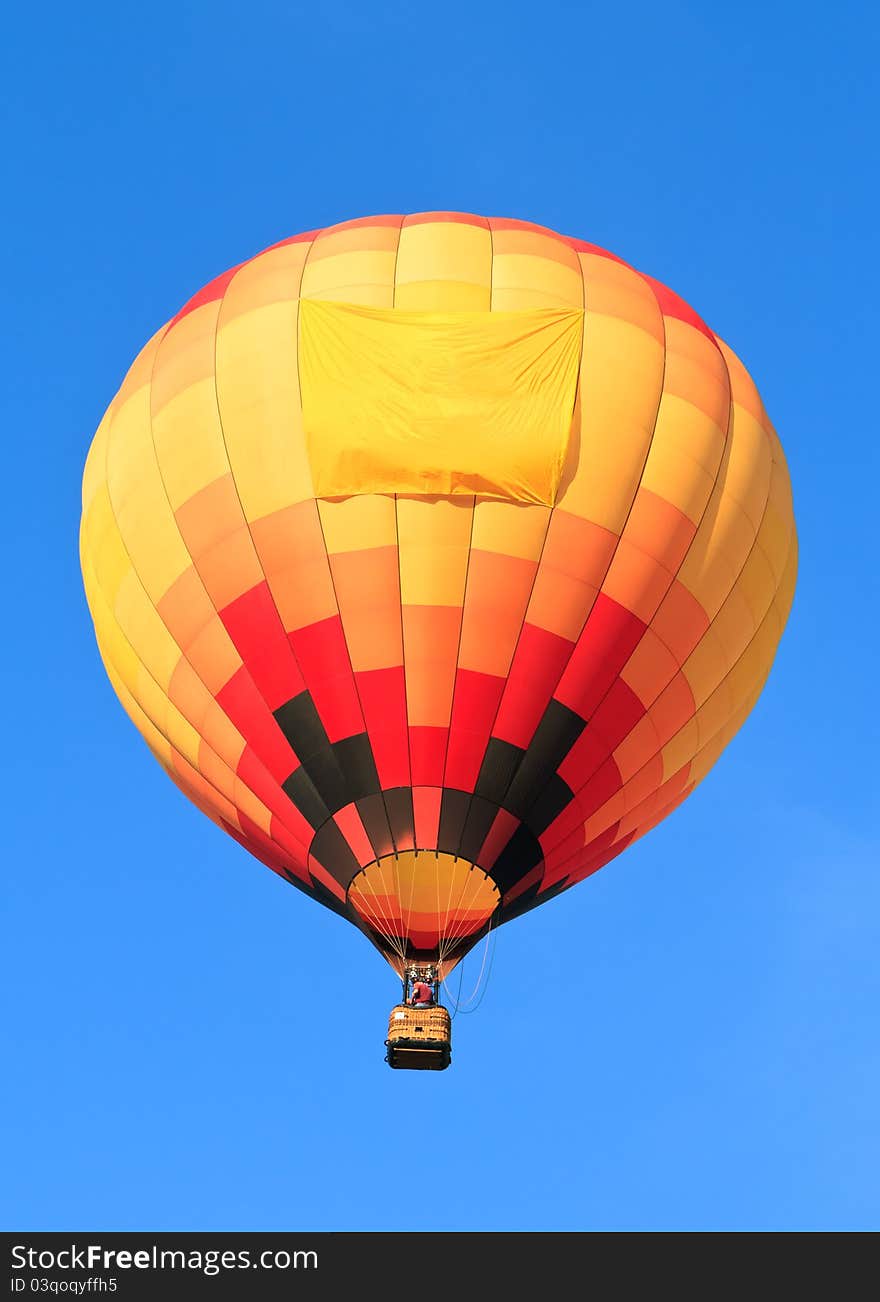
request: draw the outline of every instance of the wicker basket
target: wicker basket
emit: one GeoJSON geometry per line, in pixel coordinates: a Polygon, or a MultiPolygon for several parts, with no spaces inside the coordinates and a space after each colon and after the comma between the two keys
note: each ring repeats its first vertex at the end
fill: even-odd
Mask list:
{"type": "Polygon", "coordinates": [[[451,1059],[451,1020],[447,1009],[439,1005],[421,1008],[400,1004],[391,1009],[387,1041],[388,1052],[386,1059],[391,1067],[437,1070],[441,1070],[448,1066],[451,1059]]]}
{"type": "Polygon", "coordinates": [[[389,1020],[388,1039],[389,1043],[399,1039],[420,1039],[450,1042],[451,1036],[451,1023],[448,1009],[439,1005],[421,1008],[400,1004],[392,1009],[389,1020]]]}

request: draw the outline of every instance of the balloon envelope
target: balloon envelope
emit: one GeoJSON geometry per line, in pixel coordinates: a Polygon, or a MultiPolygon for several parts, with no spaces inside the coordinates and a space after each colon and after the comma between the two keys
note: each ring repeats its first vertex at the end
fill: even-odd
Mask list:
{"type": "Polygon", "coordinates": [[[123,705],[168,774],[199,808],[282,877],[358,925],[398,969],[406,959],[440,961],[446,971],[487,931],[585,879],[666,816],[697,786],[752,709],[769,671],[795,589],[796,541],[787,464],[752,380],[736,356],[677,295],[599,248],[527,223],[450,213],[366,218],[286,240],[211,282],[150,340],[133,364],[97,432],[84,473],[80,559],[103,664],[123,705]]]}

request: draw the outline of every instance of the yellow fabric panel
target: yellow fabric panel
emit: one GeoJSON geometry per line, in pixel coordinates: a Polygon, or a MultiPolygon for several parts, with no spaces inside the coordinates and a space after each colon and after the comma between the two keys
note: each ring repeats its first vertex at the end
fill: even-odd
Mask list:
{"type": "Polygon", "coordinates": [[[227,798],[217,791],[185,756],[178,756],[175,750],[172,754],[173,771],[171,775],[190,800],[203,810],[212,812],[216,820],[221,818],[234,827],[240,829],[240,823],[235,808],[227,798]]]}
{"type": "Polygon", "coordinates": [[[654,337],[624,320],[593,314],[587,306],[584,323],[583,361],[578,406],[579,420],[575,421],[571,457],[555,504],[618,535],[632,504],[649,446],[660,399],[663,376],[663,350],[654,337]]]}
{"type": "Polygon", "coordinates": [[[460,222],[438,221],[402,225],[396,258],[394,306],[402,310],[449,313],[462,312],[488,312],[492,305],[491,292],[493,273],[491,235],[486,226],[460,222]]]}
{"type": "Polygon", "coordinates": [[[138,354],[126,374],[114,399],[114,403],[117,407],[129,399],[138,389],[149,386],[151,377],[155,353],[169,326],[165,325],[156,332],[138,354]]]}
{"type": "Polygon", "coordinates": [[[489,916],[499,901],[498,886],[480,870],[474,869],[468,861],[442,852],[403,851],[368,866],[352,880],[349,899],[361,911],[390,896],[398,901],[404,922],[411,911],[429,915],[440,921],[462,907],[489,916]]]}
{"type": "Polygon", "coordinates": [[[234,292],[230,294],[228,286],[223,303],[224,320],[228,322],[232,316],[272,304],[295,301],[299,294],[304,265],[313,248],[312,241],[299,241],[277,248],[268,250],[238,269],[234,278],[234,292]]]}
{"type": "Polygon", "coordinates": [[[724,447],[725,438],[722,430],[694,405],[664,391],[657,427],[641,482],[643,487],[674,504],[696,524],[700,522],[707,502],[714,487],[724,447]]]}
{"type": "Polygon", "coordinates": [[[229,472],[229,464],[222,438],[219,434],[215,383],[212,371],[211,376],[182,391],[153,415],[153,437],[160,470],[172,507],[175,511],[208,484],[229,472]]]}
{"type": "Polygon", "coordinates": [[[249,524],[249,529],[258,559],[283,626],[288,632],[333,616],[336,612],[336,601],[316,504],[312,501],[284,508],[249,524]]]}
{"type": "Polygon", "coordinates": [[[724,491],[724,464],[699,528],[679,571],[678,577],[683,586],[696,598],[711,620],[717,612],[734,584],[754,544],[757,529],[733,498],[724,491]]]}
{"type": "Polygon", "coordinates": [[[405,683],[408,721],[410,726],[449,727],[463,612],[460,604],[456,606],[402,606],[402,613],[405,683]]]}
{"type": "Polygon", "coordinates": [[[762,522],[761,539],[763,551],[773,571],[781,581],[791,539],[794,529],[793,516],[789,510],[783,517],[772,505],[768,505],[762,522]]]}
{"type": "Polygon", "coordinates": [[[492,304],[494,310],[515,310],[556,307],[576,309],[584,307],[584,290],[583,279],[575,255],[571,253],[572,265],[564,265],[558,260],[522,253],[502,254],[496,251],[493,261],[493,283],[492,304]]]}
{"type": "MultiPolygon", "coordinates": [[[[303,274],[301,297],[305,299],[330,299],[391,308],[394,298],[395,251],[391,250],[351,251],[335,255],[310,258],[303,274]]],[[[313,251],[317,254],[323,241],[319,241],[313,251]]]]}
{"type": "Polygon", "coordinates": [[[704,335],[690,327],[674,328],[683,324],[670,319],[667,323],[667,344],[663,391],[650,450],[642,478],[642,485],[676,507],[698,525],[708,501],[720,466],[727,436],[730,408],[730,393],[725,365],[719,352],[704,335]]]}
{"type": "Polygon", "coordinates": [[[192,385],[207,379],[213,382],[214,366],[214,338],[220,300],[212,300],[198,307],[181,319],[160,341],[156,352],[150,378],[151,410],[153,417],[170,401],[192,385]]]}
{"type": "Polygon", "coordinates": [[[215,695],[221,690],[242,665],[241,658],[220,618],[216,616],[194,638],[187,649],[188,658],[210,692],[215,695]]]}
{"type": "Polygon", "coordinates": [[[689,324],[672,317],[665,317],[666,345],[666,366],[665,389],[698,407],[722,430],[727,429],[730,406],[733,396],[727,368],[722,354],[709,338],[689,324]]]}
{"type": "Polygon", "coordinates": [[[102,661],[111,684],[123,708],[144,739],[149,748],[159,761],[166,766],[171,763],[172,748],[169,742],[158,730],[134,699],[112,664],[102,657],[102,661]]]}
{"type": "Polygon", "coordinates": [[[105,482],[93,499],[83,519],[81,542],[81,560],[84,566],[87,560],[94,570],[109,607],[113,607],[118,592],[126,576],[132,572],[131,560],[119,534],[105,482]]]}
{"type": "Polygon", "coordinates": [[[115,412],[116,400],[114,399],[105,413],[96,432],[87,456],[83,474],[82,493],[82,520],[80,533],[82,537],[86,531],[89,510],[96,495],[106,491],[106,450],[109,428],[115,412]]]}
{"type": "Polygon", "coordinates": [[[663,765],[663,781],[668,780],[686,764],[688,764],[699,747],[699,732],[696,718],[692,717],[684,726],[663,748],[661,754],[663,765]]]}
{"type": "Polygon", "coordinates": [[[403,605],[427,605],[460,606],[463,600],[473,518],[473,500],[469,499],[430,501],[400,497],[397,501],[397,518],[399,545],[401,601],[403,605]]]}
{"type": "Polygon", "coordinates": [[[570,438],[580,354],[582,313],[568,311],[445,314],[391,311],[311,301],[301,303],[299,352],[304,426],[317,497],[386,492],[447,495],[478,494],[553,505],[570,438]]]}
{"type": "Polygon", "coordinates": [[[235,313],[235,298],[238,291],[237,276],[230,286],[220,311],[216,344],[216,382],[222,428],[229,460],[246,518],[252,521],[315,495],[302,431],[297,366],[297,303],[281,302],[242,314],[235,313]]]}
{"type": "Polygon", "coordinates": [[[755,624],[759,623],[776,592],[778,581],[763,549],[762,538],[764,521],[762,527],[746,563],[737,580],[737,588],[748,606],[755,624]]]}
{"type": "Polygon", "coordinates": [[[726,469],[724,484],[725,496],[734,500],[757,530],[769,496],[772,461],[772,446],[766,431],[745,409],[735,402],[732,413],[732,454],[726,469]]]}
{"type": "Polygon", "coordinates": [[[366,495],[337,501],[319,501],[318,506],[327,553],[331,554],[362,550],[367,547],[396,546],[398,541],[396,512],[393,498],[386,495],[366,495]]]}
{"type": "Polygon", "coordinates": [[[178,530],[156,460],[151,428],[148,387],[141,387],[118,407],[109,431],[107,453],[107,482],[113,512],[121,536],[135,569],[153,601],[157,602],[174,581],[191,562],[178,530]]]}
{"type": "Polygon", "coordinates": [[[130,570],[120,587],[112,609],[113,616],[125,634],[138,656],[148,669],[164,692],[168,692],[172,676],[180,660],[182,652],[172,638],[134,572],[130,570]]]}
{"type": "Polygon", "coordinates": [[[734,401],[751,415],[753,419],[769,433],[772,429],[758,391],[752,378],[739,358],[722,339],[717,339],[718,345],[724,357],[728,370],[734,401]]]}
{"type": "Polygon", "coordinates": [[[396,255],[402,218],[397,217],[390,224],[376,218],[374,222],[352,224],[348,223],[324,228],[316,237],[311,247],[308,260],[310,265],[324,258],[332,258],[342,254],[357,253],[390,252],[396,255]]]}
{"type": "MultiPolygon", "coordinates": [[[[154,679],[116,620],[111,618],[102,622],[100,646],[103,656],[112,663],[131,694],[159,731],[194,765],[197,761],[200,738],[196,730],[173,705],[154,679]]],[[[100,603],[96,588],[91,588],[92,599],[100,603]]]]}
{"type": "Polygon", "coordinates": [[[593,314],[620,318],[648,333],[661,347],[665,346],[665,332],[664,319],[652,289],[638,273],[626,265],[600,255],[581,252],[577,254],[583,280],[586,310],[593,314]]]}
{"type": "Polygon", "coordinates": [[[471,547],[478,549],[535,561],[539,558],[546,535],[550,517],[550,509],[542,506],[487,500],[480,500],[475,503],[471,547]]]}
{"type": "Polygon", "coordinates": [[[394,297],[394,309],[447,314],[465,312],[477,313],[488,311],[489,290],[485,287],[464,282],[440,280],[436,281],[421,281],[412,284],[396,285],[394,297]]]}
{"type": "Polygon", "coordinates": [[[202,773],[211,787],[210,800],[222,797],[219,807],[227,816],[226,800],[232,800],[268,833],[271,814],[235,774],[235,768],[245,741],[221,712],[203,683],[181,656],[133,572],[125,583],[126,600],[111,615],[90,563],[86,561],[83,570],[90,607],[94,616],[102,659],[121,701],[155,754],[170,761],[171,749],[202,773]]]}

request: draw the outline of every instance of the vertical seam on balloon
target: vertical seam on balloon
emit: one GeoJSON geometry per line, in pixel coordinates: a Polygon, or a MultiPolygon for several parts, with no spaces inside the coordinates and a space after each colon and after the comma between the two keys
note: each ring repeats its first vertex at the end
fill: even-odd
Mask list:
{"type": "MultiPolygon", "coordinates": [[[[413,808],[413,838],[414,848],[418,848],[417,843],[415,821],[415,803],[412,795],[413,785],[412,751],[409,718],[409,704],[407,682],[405,647],[406,642],[403,615],[402,569],[400,543],[398,495],[395,491],[393,498],[398,579],[398,604],[400,612],[401,640],[401,667],[403,674],[403,691],[405,718],[405,736],[407,751],[407,760],[411,797],[413,808]]],[[[397,273],[403,229],[408,215],[403,214],[398,229],[398,238],[392,272],[392,312],[396,305],[397,273]]],[[[391,828],[392,841],[397,853],[396,840],[393,828],[391,828]]]]}
{"type": "MultiPolygon", "coordinates": [[[[315,509],[320,531],[337,614],[339,620],[354,689],[371,753],[372,753],[372,741],[367,727],[362,698],[355,674],[341,613],[339,600],[324,531],[318,498],[314,496],[315,509]]],[[[300,407],[302,413],[302,394],[299,355],[299,323],[302,283],[309,260],[319,236],[310,245],[303,264],[297,313],[297,333],[295,353],[295,368],[300,407]]],[[[385,811],[386,819],[394,848],[397,854],[396,838],[385,795],[380,783],[380,794],[385,811]]],[[[325,235],[329,227],[320,233],[325,235]]],[[[373,760],[375,766],[375,754],[373,760]]],[[[344,778],[341,769],[340,774],[344,778]]]]}
{"type": "MultiPolygon", "coordinates": [[[[441,788],[446,789],[447,770],[451,740],[451,732],[456,697],[459,685],[458,677],[459,665],[467,600],[468,583],[478,503],[476,494],[474,494],[464,584],[461,606],[461,618],[456,653],[453,687],[446,738],[441,776],[441,788]]],[[[487,228],[490,242],[489,251],[489,313],[492,311],[494,288],[494,240],[490,222],[487,218],[487,228]]],[[[473,793],[469,793],[468,809],[462,824],[458,845],[460,852],[465,827],[470,808],[473,793]]]]}

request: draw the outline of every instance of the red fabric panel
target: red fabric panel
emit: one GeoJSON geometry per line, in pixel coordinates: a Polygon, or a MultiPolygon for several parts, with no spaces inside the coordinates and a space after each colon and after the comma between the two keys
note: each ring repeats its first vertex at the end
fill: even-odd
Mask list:
{"type": "Polygon", "coordinates": [[[604,593],[600,592],[555,693],[557,698],[587,722],[626,663],[642,636],[645,628],[644,622],[604,593]]]}
{"type": "Polygon", "coordinates": [[[497,676],[466,669],[457,669],[444,782],[446,787],[473,792],[505,685],[505,680],[497,676]]]}
{"type": "Polygon", "coordinates": [[[507,905],[513,902],[534,884],[541,882],[545,864],[541,863],[532,868],[525,876],[516,883],[510,889],[502,898],[503,905],[507,905]]]}
{"type": "Polygon", "coordinates": [[[492,867],[520,824],[520,820],[507,810],[500,809],[497,814],[482,846],[478,858],[479,866],[487,872],[492,867]]]}
{"type": "Polygon", "coordinates": [[[585,818],[575,799],[568,804],[545,830],[538,839],[546,858],[574,829],[582,829],[585,818]]]}
{"type": "Polygon", "coordinates": [[[527,748],[573,650],[572,642],[556,634],[526,623],[523,627],[513,660],[496,722],[492,730],[493,735],[514,745],[527,748]]]}
{"type": "Polygon", "coordinates": [[[245,665],[241,666],[215,697],[218,703],[275,779],[279,786],[298,766],[298,760],[253,682],[245,665]]]}
{"type": "Polygon", "coordinates": [[[416,847],[420,849],[437,849],[442,792],[439,787],[416,787],[412,790],[416,847]]]}
{"type": "Polygon", "coordinates": [[[610,756],[576,796],[577,802],[585,822],[623,786],[619,770],[613,759],[610,756]]]}
{"type": "Polygon", "coordinates": [[[288,636],[305,682],[331,743],[365,731],[365,726],[340,617],[337,615],[291,632],[288,636]]]}
{"type": "Polygon", "coordinates": [[[580,790],[606,759],[610,752],[606,743],[594,733],[589,725],[580,735],[558,768],[559,775],[574,792],[580,790]]]}
{"type": "Polygon", "coordinates": [[[307,852],[315,830],[281,789],[249,743],[243,749],[236,768],[236,773],[246,785],[286,827],[302,846],[303,851],[307,852]]]}
{"type": "Polygon", "coordinates": [[[413,785],[426,786],[442,786],[448,734],[448,729],[442,727],[426,726],[413,726],[409,730],[410,759],[413,785]]]}
{"type": "Polygon", "coordinates": [[[612,845],[611,849],[606,849],[597,854],[592,854],[581,864],[572,865],[570,876],[569,885],[573,885],[591,875],[620,855],[634,839],[635,833],[630,832],[612,845]]]}
{"type": "Polygon", "coordinates": [[[439,211],[408,214],[403,219],[402,226],[407,226],[439,222],[440,223],[454,223],[474,225],[485,229],[490,226],[489,220],[484,217],[466,213],[439,211]]]}
{"type": "Polygon", "coordinates": [[[682,320],[700,331],[715,343],[715,336],[706,324],[690,306],[677,294],[662,283],[641,272],[642,277],[651,287],[657,299],[659,305],[664,315],[682,320]]]}
{"type": "Polygon", "coordinates": [[[580,239],[573,237],[569,237],[568,242],[575,251],[590,254],[607,258],[625,266],[630,266],[624,260],[611,252],[605,249],[580,239]]]}
{"type": "Polygon", "coordinates": [[[616,679],[609,691],[592,716],[589,728],[585,730],[591,732],[604,743],[609,754],[620,744],[646,712],[645,707],[634,691],[621,679],[616,679]]]}
{"type": "Polygon", "coordinates": [[[168,326],[169,330],[187,315],[203,304],[222,298],[231,280],[244,263],[235,266],[210,281],[191,298],[172,319],[168,326]]]}
{"type": "Polygon", "coordinates": [[[353,803],[336,812],[334,820],[362,868],[374,861],[376,857],[374,850],[365,830],[356,807],[353,803]]]}
{"type": "Polygon", "coordinates": [[[404,669],[400,666],[359,672],[355,677],[369,739],[377,767],[381,788],[386,789],[410,785],[410,773],[404,669]]]}
{"type": "Polygon", "coordinates": [[[220,618],[270,710],[275,710],[303,690],[305,685],[289,643],[267,583],[261,582],[219,612],[220,618]]]}

